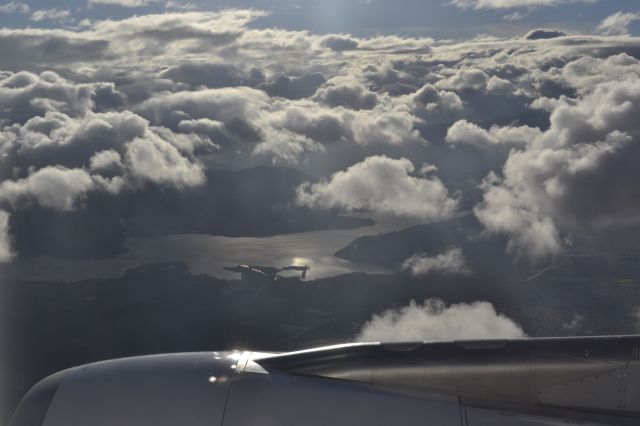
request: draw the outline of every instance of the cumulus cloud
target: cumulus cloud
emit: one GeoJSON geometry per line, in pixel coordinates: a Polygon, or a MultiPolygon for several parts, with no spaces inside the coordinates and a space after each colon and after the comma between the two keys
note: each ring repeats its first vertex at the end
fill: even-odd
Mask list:
{"type": "Polygon", "coordinates": [[[628,35],[628,28],[631,23],[640,19],[640,12],[618,12],[607,17],[598,25],[597,30],[607,35],[628,35]]]}
{"type": "Polygon", "coordinates": [[[604,232],[608,230],[637,224],[640,210],[638,189],[635,184],[637,172],[634,159],[639,155],[638,140],[640,128],[634,118],[640,105],[640,82],[638,62],[627,57],[615,56],[601,61],[601,68],[615,70],[593,86],[584,88],[584,95],[575,100],[559,100],[550,118],[551,124],[548,130],[537,135],[524,149],[511,152],[504,166],[503,177],[491,176],[484,183],[484,202],[475,208],[476,214],[490,231],[509,234],[510,238],[510,249],[535,260],[558,253],[565,247],[569,237],[574,233],[604,232]],[[623,74],[615,72],[620,62],[627,64],[627,69],[636,71],[623,74]],[[636,63],[633,68],[628,62],[636,63]]]}
{"type": "MultiPolygon", "coordinates": [[[[568,84],[576,88],[578,92],[585,94],[592,91],[598,84],[614,81],[620,81],[625,80],[631,77],[637,77],[640,61],[626,53],[616,54],[603,59],[585,56],[572,61],[562,68],[561,74],[564,81],[568,84]]],[[[566,104],[570,104],[572,101],[566,97],[562,100],[566,104]]],[[[556,106],[560,106],[559,102],[556,106]]]]}
{"type": "Polygon", "coordinates": [[[455,247],[435,256],[430,256],[424,253],[418,253],[405,260],[402,265],[402,269],[410,272],[415,276],[424,276],[432,273],[451,274],[460,274],[465,275],[471,273],[467,266],[462,249],[455,247]]]}
{"type": "Polygon", "coordinates": [[[484,71],[480,69],[461,69],[453,75],[436,83],[436,88],[443,89],[456,90],[456,91],[468,89],[479,90],[485,88],[487,83],[488,77],[484,71]]]}
{"type": "Polygon", "coordinates": [[[442,217],[450,214],[456,209],[457,201],[450,196],[446,188],[437,177],[425,178],[414,176],[415,168],[407,158],[393,159],[383,156],[371,156],[361,162],[331,176],[330,180],[325,180],[315,184],[305,184],[297,189],[297,201],[299,205],[328,209],[341,209],[347,211],[366,211],[384,215],[411,217],[427,220],[442,217]]]}
{"type": "Polygon", "coordinates": [[[315,93],[315,99],[332,107],[336,107],[341,106],[353,109],[371,109],[375,107],[378,102],[377,94],[359,85],[351,85],[341,84],[339,85],[332,85],[321,88],[315,93]]]}
{"type": "Polygon", "coordinates": [[[79,84],[66,80],[54,72],[47,71],[37,74],[25,71],[10,73],[0,77],[0,119],[12,122],[22,123],[34,117],[40,116],[48,112],[58,112],[74,116],[81,115],[91,110],[95,105],[95,97],[98,91],[113,89],[113,83],[79,84]]]}
{"type": "MultiPolygon", "coordinates": [[[[324,150],[323,146],[341,142],[365,145],[404,144],[422,141],[414,127],[418,119],[400,105],[396,108],[382,105],[368,109],[354,110],[343,107],[332,107],[307,100],[292,101],[270,98],[265,92],[246,87],[238,87],[158,94],[140,104],[136,110],[139,114],[150,119],[152,123],[174,129],[192,129],[198,133],[221,138],[221,145],[227,145],[235,140],[254,147],[253,154],[270,156],[275,160],[294,162],[305,152],[324,150]]],[[[368,94],[364,93],[360,101],[366,104],[350,106],[366,106],[368,94]]],[[[317,95],[324,98],[327,93],[322,92],[317,95]]]]}
{"type": "Polygon", "coordinates": [[[227,123],[235,119],[242,119],[246,122],[251,122],[258,118],[261,110],[267,109],[268,96],[264,92],[246,87],[232,88],[211,89],[195,91],[184,91],[173,93],[161,93],[156,95],[140,104],[136,109],[140,114],[148,118],[155,124],[161,124],[171,127],[186,119],[197,119],[208,118],[227,123]]]}
{"type": "Polygon", "coordinates": [[[439,90],[430,83],[427,84],[410,96],[413,105],[412,112],[422,118],[434,122],[440,121],[449,122],[457,118],[464,108],[464,103],[458,94],[451,91],[439,90]]]}
{"type": "Polygon", "coordinates": [[[113,150],[106,150],[95,153],[90,159],[90,169],[93,171],[101,171],[118,170],[122,168],[121,156],[117,151],[113,150]]]}
{"type": "Polygon", "coordinates": [[[487,85],[487,91],[492,93],[508,95],[514,92],[514,86],[511,82],[507,80],[494,75],[488,80],[487,85]]]}
{"type": "Polygon", "coordinates": [[[540,129],[527,126],[511,127],[502,127],[494,125],[487,131],[476,124],[468,122],[467,120],[460,120],[455,123],[447,130],[447,134],[445,138],[446,142],[452,144],[463,144],[479,148],[488,147],[493,145],[504,144],[513,147],[521,147],[525,146],[541,133],[540,129]]]}
{"type": "Polygon", "coordinates": [[[422,305],[412,301],[408,306],[395,310],[389,310],[378,315],[374,315],[371,320],[364,325],[354,340],[364,342],[438,341],[513,338],[527,337],[522,328],[512,320],[502,314],[497,313],[492,304],[478,301],[470,304],[454,304],[447,307],[443,301],[436,299],[428,299],[422,305]]]}
{"type": "Polygon", "coordinates": [[[353,134],[353,139],[356,143],[363,144],[404,144],[412,141],[421,143],[422,139],[415,127],[418,119],[400,108],[399,109],[360,111],[359,113],[347,116],[347,120],[351,119],[351,123],[353,134]]]}
{"type": "Polygon", "coordinates": [[[34,117],[21,126],[15,125],[3,134],[7,141],[2,148],[4,155],[0,162],[6,171],[13,171],[0,184],[0,199],[22,207],[25,202],[33,201],[44,207],[65,211],[73,210],[90,190],[119,193],[124,187],[141,189],[147,183],[178,188],[198,186],[204,183],[204,170],[202,164],[193,156],[196,150],[212,146],[209,140],[190,133],[175,133],[166,128],[150,126],[148,121],[130,112],[88,113],[76,118],[57,112],[48,112],[44,116],[34,117]],[[27,176],[15,179],[27,172],[27,176]]]}
{"type": "Polygon", "coordinates": [[[189,187],[201,185],[205,178],[201,164],[193,162],[181,155],[177,148],[167,143],[158,136],[153,135],[148,138],[137,138],[128,144],[126,152],[125,162],[131,173],[132,177],[164,185],[173,185],[179,187],[189,187]]]}
{"type": "Polygon", "coordinates": [[[13,253],[11,248],[11,244],[9,230],[9,215],[5,210],[0,210],[0,263],[7,262],[13,258],[13,253]]]}
{"type": "Polygon", "coordinates": [[[15,181],[6,180],[0,183],[0,199],[15,204],[24,201],[36,200],[41,206],[63,211],[74,210],[80,198],[95,187],[95,183],[91,176],[85,171],[80,169],[68,169],[60,167],[46,167],[31,174],[26,178],[15,181]]]}

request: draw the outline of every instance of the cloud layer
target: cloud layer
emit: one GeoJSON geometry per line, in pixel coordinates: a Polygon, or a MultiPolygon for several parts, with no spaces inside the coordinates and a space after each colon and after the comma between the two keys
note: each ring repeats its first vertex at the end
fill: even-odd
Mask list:
{"type": "MultiPolygon", "coordinates": [[[[311,211],[356,212],[431,220],[465,210],[474,211],[488,232],[507,236],[512,255],[537,260],[560,253],[583,235],[598,236],[636,227],[640,211],[635,183],[638,129],[636,125],[640,43],[636,38],[615,36],[622,14],[601,28],[605,35],[585,36],[538,28],[516,39],[480,38],[463,42],[435,42],[431,39],[387,35],[365,38],[344,34],[317,34],[254,26],[255,21],[268,15],[265,11],[236,9],[213,12],[164,13],[87,22],[70,29],[0,29],[0,88],[0,208],[13,217],[41,208],[57,213],[89,211],[97,196],[117,204],[123,197],[155,191],[209,191],[218,184],[206,177],[216,166],[237,169],[259,165],[286,165],[308,173],[308,183],[299,187],[293,201],[311,211]]],[[[506,8],[557,5],[558,1],[457,1],[457,6],[469,8],[506,8]]],[[[6,10],[23,11],[17,2],[6,10]]]]}

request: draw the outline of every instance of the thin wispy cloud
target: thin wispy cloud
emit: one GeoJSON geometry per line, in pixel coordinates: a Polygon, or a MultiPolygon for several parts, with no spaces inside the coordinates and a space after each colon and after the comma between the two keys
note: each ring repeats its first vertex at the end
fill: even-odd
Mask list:
{"type": "Polygon", "coordinates": [[[572,3],[594,3],[599,0],[452,0],[451,4],[464,9],[503,9],[526,8],[531,8],[555,6],[572,3]]]}
{"type": "Polygon", "coordinates": [[[463,252],[460,248],[455,247],[434,256],[430,256],[424,253],[417,253],[404,261],[401,268],[408,271],[415,276],[425,276],[431,274],[442,274],[467,275],[471,272],[467,266],[463,252]]]}
{"type": "Polygon", "coordinates": [[[597,30],[602,33],[608,35],[628,35],[629,31],[628,27],[634,22],[640,20],[640,12],[618,12],[607,17],[598,25],[597,30]]]}
{"type": "Polygon", "coordinates": [[[186,2],[171,0],[170,0],[165,3],[165,7],[168,9],[172,10],[187,11],[197,10],[199,8],[198,4],[197,4],[193,2],[186,2]]]}
{"type": "Polygon", "coordinates": [[[22,14],[28,14],[31,9],[28,4],[19,2],[12,1],[4,4],[0,4],[0,13],[11,14],[19,13],[22,14]]]}
{"type": "Polygon", "coordinates": [[[71,15],[70,10],[49,9],[45,10],[34,10],[31,14],[29,19],[34,22],[49,21],[64,21],[68,19],[71,15]]]}
{"type": "MultiPolygon", "coordinates": [[[[134,8],[147,6],[154,3],[156,3],[160,0],[89,0],[88,2],[89,6],[98,5],[114,5],[123,7],[128,8],[134,8]]],[[[168,2],[171,3],[176,3],[174,2],[168,2]]]]}

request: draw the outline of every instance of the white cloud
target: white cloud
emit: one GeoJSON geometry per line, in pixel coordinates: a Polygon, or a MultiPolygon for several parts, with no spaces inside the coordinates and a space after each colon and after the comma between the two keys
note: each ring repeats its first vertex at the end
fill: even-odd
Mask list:
{"type": "Polygon", "coordinates": [[[195,3],[191,2],[183,2],[171,0],[170,0],[165,3],[165,8],[170,9],[184,11],[188,11],[197,10],[199,6],[195,3]]]}
{"type": "MultiPolygon", "coordinates": [[[[0,60],[12,65],[9,69],[20,69],[23,62],[31,64],[41,61],[43,56],[65,63],[60,53],[71,51],[89,63],[106,60],[114,74],[123,68],[150,73],[162,68],[194,60],[217,60],[229,65],[240,65],[248,70],[254,67],[264,72],[269,77],[284,74],[291,77],[341,68],[358,64],[352,59],[369,58],[377,61],[383,55],[408,55],[412,53],[429,53],[433,39],[384,36],[351,39],[359,48],[352,51],[338,51],[335,44],[326,45],[329,36],[318,36],[302,31],[290,31],[272,28],[258,29],[247,27],[252,21],[269,14],[265,11],[232,9],[215,12],[196,11],[179,13],[146,14],[118,20],[114,19],[87,21],[73,29],[5,29],[0,32],[0,48],[4,39],[15,51],[0,60]],[[51,49],[54,38],[56,49],[51,49]],[[359,58],[350,58],[353,53],[359,58]]],[[[162,2],[174,11],[179,4],[162,2]]],[[[139,1],[133,1],[126,4],[135,5],[139,1]]],[[[180,4],[188,8],[189,2],[180,4]]],[[[44,17],[42,11],[36,17],[44,17]]]]}
{"type": "Polygon", "coordinates": [[[440,89],[447,89],[456,91],[469,89],[480,90],[486,87],[488,77],[484,71],[480,69],[461,69],[452,76],[436,83],[436,87],[440,89]]]}
{"type": "Polygon", "coordinates": [[[295,164],[299,163],[301,157],[308,152],[324,151],[324,146],[303,134],[286,129],[281,129],[277,130],[270,128],[263,129],[265,141],[258,144],[253,151],[254,155],[270,157],[275,164],[295,164]]]}
{"type": "Polygon", "coordinates": [[[115,5],[123,7],[131,8],[147,6],[148,5],[156,2],[159,0],[89,0],[88,4],[91,6],[94,5],[115,5]]]}
{"type": "Polygon", "coordinates": [[[492,126],[488,131],[475,124],[464,120],[460,120],[453,124],[448,130],[445,139],[447,143],[454,144],[463,144],[473,146],[480,148],[485,148],[494,145],[504,144],[509,146],[524,147],[542,133],[538,128],[533,128],[528,126],[512,127],[508,127],[492,126]]]}
{"type": "Polygon", "coordinates": [[[375,107],[378,102],[377,94],[362,86],[358,85],[350,85],[343,84],[339,85],[330,85],[319,89],[313,98],[332,107],[342,106],[353,109],[371,109],[375,107]]]}
{"type": "Polygon", "coordinates": [[[509,81],[505,79],[498,77],[494,75],[488,80],[487,85],[487,91],[492,93],[501,94],[507,95],[513,93],[515,89],[514,85],[509,81]]]}
{"type": "Polygon", "coordinates": [[[471,273],[467,266],[462,249],[458,248],[452,248],[444,252],[435,256],[429,256],[424,253],[419,253],[415,254],[403,262],[402,269],[410,271],[415,276],[421,276],[428,275],[432,273],[453,274],[460,274],[465,275],[471,273]]]}
{"type": "Polygon", "coordinates": [[[547,6],[556,6],[565,3],[575,3],[579,2],[588,3],[592,3],[597,0],[451,0],[451,4],[464,9],[472,8],[475,9],[501,9],[524,8],[533,8],[547,6]]]}
{"type": "Polygon", "coordinates": [[[597,30],[602,33],[608,35],[628,35],[628,28],[631,23],[640,19],[640,12],[618,12],[607,17],[598,25],[597,30]]]}
{"type": "Polygon", "coordinates": [[[36,200],[42,206],[62,211],[70,211],[77,207],[78,200],[95,187],[95,183],[91,176],[85,171],[80,169],[68,169],[60,167],[47,167],[30,174],[27,178],[14,181],[5,181],[0,184],[0,199],[14,204],[24,201],[36,200]]]}
{"type": "Polygon", "coordinates": [[[350,124],[354,142],[364,145],[369,144],[392,144],[399,145],[411,142],[421,142],[422,140],[417,130],[413,129],[419,120],[409,112],[402,109],[386,109],[383,107],[379,109],[359,111],[347,116],[347,122],[351,119],[350,124]]]}
{"type": "Polygon", "coordinates": [[[509,13],[504,15],[503,18],[506,21],[518,21],[524,19],[527,15],[528,14],[521,11],[515,11],[511,13],[509,13]]]}
{"type": "Polygon", "coordinates": [[[0,210],[0,263],[6,262],[12,259],[14,255],[11,248],[11,240],[9,232],[9,215],[5,210],[0,210]]]}
{"type": "Polygon", "coordinates": [[[19,13],[26,14],[30,12],[30,8],[27,4],[20,2],[11,1],[11,2],[0,5],[0,13],[8,13],[6,14],[19,13]]]}
{"type": "Polygon", "coordinates": [[[29,19],[32,21],[37,22],[48,20],[63,21],[67,19],[71,16],[71,12],[69,10],[50,9],[46,10],[37,10],[33,11],[29,19]]]}
{"type": "Polygon", "coordinates": [[[364,325],[354,340],[364,342],[438,341],[511,338],[527,337],[522,328],[512,320],[502,314],[497,313],[492,304],[478,301],[470,304],[460,303],[447,307],[443,301],[436,299],[428,299],[421,305],[413,301],[407,306],[397,310],[389,310],[379,315],[374,315],[371,320],[364,325]]]}
{"type": "Polygon", "coordinates": [[[120,154],[114,150],[105,150],[95,153],[90,159],[90,169],[93,171],[110,171],[119,170],[123,167],[120,154]]]}
{"type": "Polygon", "coordinates": [[[136,138],[127,147],[125,162],[133,177],[159,184],[167,184],[179,187],[189,187],[201,185],[205,179],[201,163],[193,162],[182,156],[176,148],[168,144],[158,137],[144,138],[136,138]]]}
{"type": "Polygon", "coordinates": [[[167,128],[150,126],[148,121],[129,111],[102,113],[88,113],[79,117],[71,117],[63,113],[51,112],[30,119],[23,126],[15,125],[4,135],[14,135],[3,147],[6,154],[4,159],[0,158],[0,164],[9,169],[40,169],[25,179],[15,181],[7,180],[1,184],[6,191],[4,198],[13,201],[23,198],[23,194],[31,194],[45,206],[67,210],[74,207],[72,195],[62,205],[56,204],[27,185],[47,169],[57,177],[61,174],[61,165],[65,170],[65,176],[70,173],[68,169],[75,170],[82,178],[86,173],[83,169],[88,167],[95,174],[90,177],[99,184],[96,189],[116,191],[124,184],[135,189],[146,182],[180,188],[201,185],[204,181],[203,165],[194,157],[196,151],[217,148],[208,138],[191,133],[175,133],[167,128]],[[105,178],[111,179],[115,177],[119,178],[114,182],[105,183],[105,178]]]}
{"type": "MultiPolygon", "coordinates": [[[[236,139],[240,138],[244,144],[256,144],[253,153],[260,156],[269,156],[276,162],[296,163],[303,158],[305,153],[323,151],[325,146],[337,143],[352,143],[358,145],[399,145],[424,142],[415,128],[418,119],[401,105],[371,105],[368,93],[363,91],[361,99],[356,91],[337,99],[328,95],[326,91],[319,91],[315,99],[323,103],[305,99],[293,100],[269,97],[265,92],[246,87],[228,87],[224,88],[158,94],[140,104],[136,109],[142,116],[147,117],[154,123],[171,128],[178,127],[195,129],[200,134],[214,135],[229,140],[229,127],[236,128],[236,139]],[[354,110],[340,106],[325,105],[325,102],[351,102],[351,106],[374,107],[370,109],[354,110]],[[213,121],[218,130],[211,128],[205,132],[203,119],[213,121]]],[[[220,145],[229,145],[223,140],[220,145]]]]}
{"type": "Polygon", "coordinates": [[[410,96],[414,107],[412,112],[417,115],[431,121],[435,121],[436,117],[445,121],[449,121],[463,110],[464,104],[459,95],[454,92],[443,90],[439,90],[431,84],[427,84],[410,96]]]}
{"type": "Polygon", "coordinates": [[[640,220],[640,194],[635,183],[639,178],[636,160],[640,154],[640,128],[635,117],[640,113],[640,80],[637,61],[618,54],[607,59],[587,62],[599,66],[592,68],[577,67],[580,78],[573,77],[573,81],[580,85],[582,95],[575,99],[559,99],[550,117],[551,124],[548,130],[537,135],[522,149],[512,150],[504,166],[503,177],[491,176],[484,183],[484,200],[475,210],[477,216],[491,232],[506,233],[510,238],[509,248],[516,253],[535,260],[559,253],[565,246],[566,239],[573,234],[586,235],[636,225],[640,220]],[[584,76],[604,71],[594,80],[584,76]],[[618,72],[622,62],[626,71],[636,72],[618,72]]]}
{"type": "Polygon", "coordinates": [[[437,177],[423,178],[411,175],[416,171],[413,165],[407,158],[393,159],[383,156],[371,156],[345,170],[333,174],[330,179],[312,185],[308,184],[300,186],[297,191],[297,201],[299,205],[328,209],[341,209],[347,211],[367,211],[382,215],[418,218],[428,220],[450,215],[457,208],[457,201],[449,195],[448,191],[437,177]]]}
{"type": "Polygon", "coordinates": [[[208,118],[224,122],[228,122],[236,118],[242,118],[247,121],[253,121],[259,118],[260,111],[268,108],[268,97],[264,92],[247,87],[233,88],[209,89],[194,91],[186,91],[174,93],[163,93],[156,95],[142,103],[136,109],[144,116],[151,118],[154,124],[166,124],[170,123],[176,112],[180,111],[192,119],[208,118]]]}
{"type": "Polygon", "coordinates": [[[116,91],[113,83],[77,83],[64,79],[54,72],[46,71],[36,74],[30,72],[22,71],[15,73],[7,73],[3,76],[0,75],[0,120],[6,120],[10,122],[23,123],[33,118],[40,117],[49,113],[59,113],[74,117],[80,116],[96,108],[96,103],[101,95],[122,96],[122,94],[116,91]]]}
{"type": "MultiPolygon", "coordinates": [[[[590,92],[599,84],[614,81],[622,81],[627,79],[640,77],[640,61],[637,59],[625,53],[610,56],[605,59],[596,58],[588,56],[584,56],[572,61],[562,68],[561,73],[562,79],[581,93],[586,94],[590,92]]],[[[564,104],[570,104],[571,100],[565,97],[564,104]]]]}
{"type": "Polygon", "coordinates": [[[475,207],[475,213],[478,218],[490,232],[508,234],[510,238],[508,249],[518,256],[527,257],[535,262],[550,255],[557,255],[563,249],[563,241],[552,217],[546,214],[545,209],[526,198],[528,194],[518,194],[517,190],[494,184],[488,179],[483,187],[485,192],[483,203],[475,207]]]}

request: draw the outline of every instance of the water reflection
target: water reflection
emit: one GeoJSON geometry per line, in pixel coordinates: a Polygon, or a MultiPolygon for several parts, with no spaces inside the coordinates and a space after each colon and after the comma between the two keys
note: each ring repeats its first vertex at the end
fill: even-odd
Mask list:
{"type": "Polygon", "coordinates": [[[144,264],[166,261],[183,261],[187,263],[192,273],[210,275],[222,278],[237,279],[238,275],[221,268],[238,264],[252,264],[268,266],[283,266],[297,264],[305,264],[311,267],[306,279],[314,279],[352,272],[389,273],[389,270],[369,265],[357,264],[334,257],[335,252],[360,236],[370,235],[402,229],[416,223],[404,220],[378,218],[375,225],[356,229],[321,231],[315,231],[261,238],[239,238],[203,235],[176,235],[145,239],[131,239],[125,244],[129,251],[111,258],[99,259],[59,259],[51,257],[39,257],[19,260],[0,266],[0,275],[29,280],[76,280],[90,278],[108,278],[122,275],[127,269],[144,264]]]}

